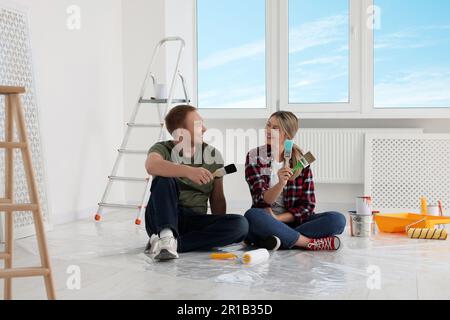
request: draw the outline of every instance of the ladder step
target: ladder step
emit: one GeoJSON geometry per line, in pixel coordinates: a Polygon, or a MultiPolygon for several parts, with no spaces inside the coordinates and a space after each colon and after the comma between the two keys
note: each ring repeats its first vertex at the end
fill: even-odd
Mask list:
{"type": "MultiPolygon", "coordinates": [[[[142,97],[139,101],[139,103],[144,104],[163,104],[168,103],[168,99],[142,99],[142,97]]],[[[174,104],[186,103],[186,104],[190,103],[190,100],[180,99],[173,99],[172,102],[174,104]]]]}
{"type": "Polygon", "coordinates": [[[6,142],[0,142],[0,148],[5,149],[24,149],[28,146],[27,145],[26,143],[6,142]]]}
{"type": "Polygon", "coordinates": [[[11,255],[7,253],[0,253],[0,260],[6,260],[10,259],[11,255]]]}
{"type": "Polygon", "coordinates": [[[164,124],[144,124],[132,123],[128,123],[126,124],[130,127],[137,128],[160,128],[164,126],[164,124]]]}
{"type": "Polygon", "coordinates": [[[110,179],[114,181],[123,181],[140,182],[148,182],[149,180],[149,178],[141,178],[127,177],[113,176],[109,176],[109,180],[110,179]]]}
{"type": "Polygon", "coordinates": [[[46,268],[40,267],[35,267],[33,268],[20,268],[8,269],[0,270],[0,279],[9,279],[18,277],[20,278],[25,277],[29,277],[46,276],[50,274],[50,270],[46,268]]]}
{"type": "Polygon", "coordinates": [[[128,205],[122,204],[104,203],[99,203],[99,206],[102,207],[114,208],[129,209],[141,209],[141,206],[139,205],[128,205]]]}
{"type": "Polygon", "coordinates": [[[149,151],[141,150],[131,150],[123,149],[119,149],[118,152],[124,154],[145,154],[145,156],[148,152],[149,151]]]}
{"type": "Polygon", "coordinates": [[[0,203],[0,212],[16,212],[33,211],[38,210],[38,205],[34,204],[20,204],[4,203],[0,203]]]}

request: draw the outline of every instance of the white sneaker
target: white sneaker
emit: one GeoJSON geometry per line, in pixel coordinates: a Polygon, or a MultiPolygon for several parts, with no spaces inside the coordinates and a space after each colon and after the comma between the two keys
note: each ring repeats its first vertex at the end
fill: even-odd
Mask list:
{"type": "Polygon", "coordinates": [[[155,245],[157,240],[159,240],[159,237],[156,235],[152,235],[145,249],[144,253],[150,255],[156,254],[155,253],[155,245]]]}
{"type": "Polygon", "coordinates": [[[156,241],[151,246],[151,254],[155,254],[154,259],[157,260],[164,261],[171,260],[180,258],[177,252],[177,241],[174,236],[165,237],[161,238],[157,237],[156,241]]]}

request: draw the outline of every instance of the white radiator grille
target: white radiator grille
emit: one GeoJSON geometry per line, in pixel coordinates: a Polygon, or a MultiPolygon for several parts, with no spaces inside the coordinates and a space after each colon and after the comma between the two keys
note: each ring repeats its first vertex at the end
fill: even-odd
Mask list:
{"type": "Polygon", "coordinates": [[[312,167],[316,183],[356,184],[364,184],[364,163],[365,135],[369,133],[412,133],[419,134],[423,133],[423,129],[301,129],[297,137],[296,142],[302,149],[305,152],[311,151],[316,156],[317,160],[312,167]]]}
{"type": "Polygon", "coordinates": [[[450,208],[450,167],[448,163],[450,156],[450,135],[433,135],[429,134],[421,135],[396,135],[379,134],[367,136],[366,179],[366,194],[373,196],[375,209],[387,212],[420,212],[420,197],[426,197],[430,205],[436,205],[440,199],[446,208],[450,208]]]}
{"type": "MultiPolygon", "coordinates": [[[[45,185],[44,165],[42,159],[38,109],[36,102],[29,35],[27,14],[15,10],[0,7],[0,81],[1,85],[24,86],[27,90],[26,94],[22,95],[22,99],[31,151],[43,216],[47,226],[49,222],[49,212],[47,204],[47,195],[45,185]]],[[[16,203],[29,203],[27,185],[21,155],[17,150],[14,154],[15,166],[14,179],[15,183],[14,190],[14,199],[16,203]]],[[[19,212],[14,215],[15,238],[23,238],[34,234],[34,222],[30,212],[19,212]]],[[[5,119],[4,98],[0,98],[0,140],[4,140],[5,119]]],[[[5,153],[3,149],[0,153],[0,197],[4,196],[4,159],[5,153]]],[[[2,223],[4,217],[0,214],[0,242],[4,237],[2,223]]]]}

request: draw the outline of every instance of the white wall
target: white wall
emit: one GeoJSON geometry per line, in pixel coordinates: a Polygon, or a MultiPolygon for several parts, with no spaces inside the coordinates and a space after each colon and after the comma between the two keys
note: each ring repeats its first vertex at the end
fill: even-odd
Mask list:
{"type": "MultiPolygon", "coordinates": [[[[8,3],[15,7],[28,8],[29,12],[32,36],[32,53],[35,64],[36,85],[45,162],[47,170],[49,205],[54,223],[61,223],[88,216],[93,217],[115,157],[117,145],[122,135],[123,114],[122,77],[121,0],[9,0],[8,3]],[[71,5],[77,5],[81,7],[82,28],[78,31],[69,31],[66,26],[66,8],[71,5]]],[[[114,190],[114,198],[123,199],[123,190],[114,190]]]]}
{"type": "MultiPolygon", "coordinates": [[[[124,101],[124,115],[125,121],[129,120],[138,98],[145,75],[156,45],[165,36],[165,21],[164,17],[165,5],[165,0],[123,0],[123,59],[124,81],[123,91],[124,101]]],[[[159,129],[133,129],[129,144],[130,149],[148,150],[153,143],[158,140],[159,129]]],[[[126,155],[124,159],[124,171],[127,176],[139,177],[146,176],[143,157],[126,155]]],[[[156,105],[142,105],[137,121],[139,123],[150,123],[159,122],[156,105]]],[[[128,203],[136,203],[141,201],[144,188],[143,184],[127,185],[125,190],[128,203]]],[[[160,83],[165,83],[165,51],[163,50],[156,61],[154,70],[152,70],[160,83]]],[[[152,88],[148,88],[148,94],[152,94],[152,88]]]]}

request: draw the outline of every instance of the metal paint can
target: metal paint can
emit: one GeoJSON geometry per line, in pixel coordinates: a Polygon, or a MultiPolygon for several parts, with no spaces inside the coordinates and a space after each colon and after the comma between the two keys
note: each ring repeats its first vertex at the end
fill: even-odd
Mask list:
{"type": "Polygon", "coordinates": [[[372,198],[369,196],[365,196],[363,197],[358,197],[356,200],[356,210],[358,215],[371,216],[372,214],[372,198]]]}
{"type": "Polygon", "coordinates": [[[368,216],[364,216],[355,214],[351,214],[350,217],[350,228],[351,236],[354,237],[369,238],[375,234],[375,227],[374,220],[372,215],[368,216]]]}

